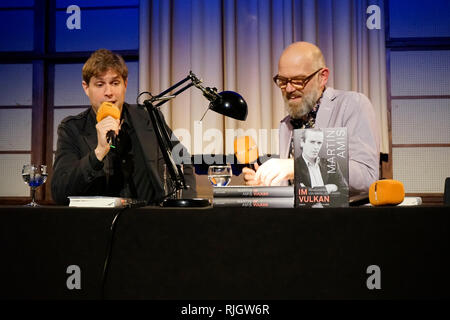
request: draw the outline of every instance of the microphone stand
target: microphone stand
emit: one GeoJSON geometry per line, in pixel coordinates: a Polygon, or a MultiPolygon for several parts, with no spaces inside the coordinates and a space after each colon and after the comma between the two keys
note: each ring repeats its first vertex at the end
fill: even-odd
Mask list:
{"type": "Polygon", "coordinates": [[[215,101],[220,98],[215,89],[205,88],[201,86],[201,82],[191,71],[188,76],[174,85],[159,94],[144,101],[144,105],[148,113],[153,125],[160,149],[162,153],[171,182],[171,191],[165,195],[165,199],[162,203],[163,206],[179,207],[202,207],[210,205],[209,200],[196,198],[192,199],[166,199],[181,190],[188,189],[181,166],[176,164],[172,155],[173,145],[163,121],[159,113],[159,107],[168,101],[189,88],[194,86],[202,90],[204,96],[211,101],[215,101]],[[170,96],[163,96],[176,88],[177,88],[189,80],[192,81],[170,96]],[[159,102],[155,105],[153,104],[159,102]]]}

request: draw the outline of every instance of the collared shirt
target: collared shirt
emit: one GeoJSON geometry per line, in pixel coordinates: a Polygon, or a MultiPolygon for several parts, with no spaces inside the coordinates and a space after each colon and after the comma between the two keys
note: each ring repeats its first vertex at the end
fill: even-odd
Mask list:
{"type": "Polygon", "coordinates": [[[319,165],[320,159],[318,156],[315,161],[316,162],[311,162],[305,158],[303,154],[302,155],[302,156],[308,168],[309,174],[311,181],[311,187],[324,186],[324,184],[321,173],[319,165]]]}

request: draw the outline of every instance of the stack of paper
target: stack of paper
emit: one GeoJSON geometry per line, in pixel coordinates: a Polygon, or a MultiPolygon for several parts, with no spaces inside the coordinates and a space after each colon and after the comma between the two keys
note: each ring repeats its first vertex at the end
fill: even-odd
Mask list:
{"type": "Polygon", "coordinates": [[[117,207],[124,207],[128,205],[129,199],[115,197],[93,196],[70,196],[69,198],[70,200],[69,207],[100,207],[104,208],[117,207]]]}
{"type": "Polygon", "coordinates": [[[214,187],[213,192],[213,207],[255,207],[290,208],[294,207],[294,186],[227,186],[225,187],[214,187]]]}

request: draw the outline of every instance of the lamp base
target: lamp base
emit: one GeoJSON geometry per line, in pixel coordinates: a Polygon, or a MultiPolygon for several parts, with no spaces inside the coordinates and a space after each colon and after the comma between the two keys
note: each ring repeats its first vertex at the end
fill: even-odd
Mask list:
{"type": "Polygon", "coordinates": [[[209,199],[201,198],[193,198],[191,199],[166,199],[166,200],[162,202],[162,206],[165,207],[206,207],[211,205],[209,201],[209,199]]]}

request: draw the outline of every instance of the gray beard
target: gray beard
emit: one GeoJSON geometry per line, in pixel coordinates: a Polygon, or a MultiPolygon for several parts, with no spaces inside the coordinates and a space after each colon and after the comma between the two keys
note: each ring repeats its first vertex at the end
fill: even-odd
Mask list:
{"type": "Polygon", "coordinates": [[[285,108],[291,118],[298,119],[302,118],[302,117],[310,112],[313,108],[317,102],[319,98],[319,90],[313,90],[306,95],[304,95],[299,103],[289,103],[286,97],[283,97],[285,102],[285,108]]]}

